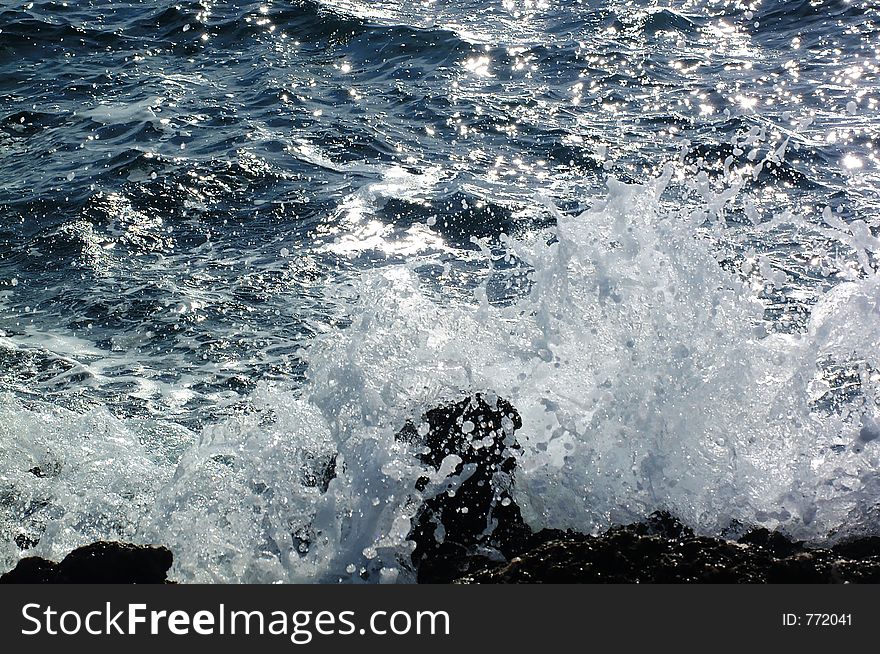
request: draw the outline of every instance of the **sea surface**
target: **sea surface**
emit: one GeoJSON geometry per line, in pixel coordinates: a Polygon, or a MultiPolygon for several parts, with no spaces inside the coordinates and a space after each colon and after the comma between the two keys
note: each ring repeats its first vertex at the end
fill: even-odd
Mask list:
{"type": "Polygon", "coordinates": [[[507,398],[522,415],[515,496],[529,525],[597,532],[666,508],[702,534],[727,535],[759,524],[817,544],[854,534],[880,534],[880,78],[880,3],[870,0],[641,1],[585,0],[355,0],[2,2],[0,6],[0,571],[32,553],[54,559],[97,538],[164,544],[175,553],[174,580],[208,582],[405,582],[413,580],[407,535],[421,500],[414,481],[424,473],[411,445],[394,440],[400,426],[434,406],[478,392],[507,398]],[[336,476],[328,485],[315,481],[335,456],[336,476]]]}

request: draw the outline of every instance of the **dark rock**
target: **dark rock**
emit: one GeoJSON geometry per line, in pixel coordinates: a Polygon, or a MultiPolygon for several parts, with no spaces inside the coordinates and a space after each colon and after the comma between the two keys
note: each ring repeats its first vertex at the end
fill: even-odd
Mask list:
{"type": "Polygon", "coordinates": [[[65,557],[59,565],[59,577],[62,582],[77,583],[162,583],[166,581],[166,575],[173,562],[173,554],[165,547],[144,547],[121,543],[99,542],[75,550],[65,557]]]}
{"type": "Polygon", "coordinates": [[[20,560],[16,568],[0,577],[0,583],[165,583],[167,572],[173,561],[172,553],[164,547],[140,546],[122,543],[100,541],[74,550],[58,564],[38,557],[30,557],[20,560]]]}
{"type": "Polygon", "coordinates": [[[443,485],[423,476],[415,486],[427,498],[417,514],[409,537],[416,545],[412,558],[419,582],[506,583],[802,583],[880,582],[880,537],[864,538],[839,543],[832,549],[809,549],[804,542],[791,540],[781,533],[734,523],[718,538],[699,536],[670,513],[662,510],[633,525],[613,527],[599,536],[549,529],[533,532],[524,522],[512,495],[518,445],[513,433],[523,425],[517,411],[506,400],[479,395],[426,412],[420,426],[408,422],[396,437],[413,444],[422,463],[436,471],[450,454],[461,458],[443,485]]]}
{"type": "Polygon", "coordinates": [[[504,559],[527,546],[532,533],[522,520],[519,508],[511,497],[516,452],[519,448],[513,433],[522,425],[520,416],[510,403],[502,399],[476,394],[457,403],[433,409],[424,414],[420,426],[409,421],[397,435],[398,440],[407,441],[416,446],[419,458],[425,465],[437,471],[448,456],[453,455],[461,459],[439,488],[428,489],[430,478],[421,477],[415,488],[430,495],[417,515],[409,538],[417,544],[411,558],[417,569],[417,580],[422,583],[448,582],[460,576],[473,566],[504,559]]]}
{"type": "Polygon", "coordinates": [[[858,538],[848,539],[836,544],[832,549],[836,553],[844,557],[854,559],[876,558],[880,559],[880,536],[870,536],[858,538]]]}
{"type": "Polygon", "coordinates": [[[806,548],[802,543],[789,541],[783,534],[755,529],[738,542],[717,538],[695,536],[688,528],[675,529],[676,520],[667,514],[654,514],[645,521],[624,527],[615,527],[599,537],[570,532],[537,545],[506,563],[463,576],[457,583],[846,583],[880,583],[880,559],[875,550],[876,542],[850,543],[848,552],[867,556],[856,557],[844,556],[842,551],[806,548]],[[657,533],[658,520],[667,529],[671,526],[672,532],[657,533]]]}
{"type": "Polygon", "coordinates": [[[754,545],[765,549],[777,557],[787,557],[805,550],[804,543],[800,541],[792,541],[779,532],[772,532],[765,528],[758,528],[750,531],[738,539],[737,542],[744,544],[754,545]]]}
{"type": "Polygon", "coordinates": [[[645,520],[639,523],[623,528],[632,531],[640,536],[659,536],[670,539],[679,539],[692,538],[694,534],[693,530],[683,524],[675,517],[667,511],[657,511],[648,516],[645,520]]]}
{"type": "Polygon", "coordinates": [[[412,444],[423,465],[437,472],[450,454],[456,456],[454,469],[442,482],[425,475],[416,482],[416,489],[427,498],[414,520],[409,539],[416,543],[412,558],[419,583],[443,583],[458,579],[460,583],[811,583],[880,581],[880,538],[843,542],[832,550],[810,549],[778,532],[733,523],[720,539],[699,536],[667,511],[655,512],[639,523],[611,528],[601,537],[550,529],[533,532],[524,522],[512,495],[517,451],[515,431],[523,425],[514,406],[502,399],[478,394],[460,401],[425,412],[419,425],[408,422],[396,437],[412,444]]]}
{"type": "Polygon", "coordinates": [[[39,543],[39,539],[34,539],[25,534],[19,534],[15,537],[14,542],[18,548],[23,550],[31,548],[35,546],[39,543]]]}
{"type": "Polygon", "coordinates": [[[29,557],[20,560],[15,568],[0,577],[0,583],[52,583],[56,582],[58,564],[39,557],[29,557]]]}

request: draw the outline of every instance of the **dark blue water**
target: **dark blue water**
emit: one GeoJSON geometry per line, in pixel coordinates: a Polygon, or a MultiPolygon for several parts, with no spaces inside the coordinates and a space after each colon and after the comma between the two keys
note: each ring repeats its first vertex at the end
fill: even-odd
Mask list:
{"type": "MultiPolygon", "coordinates": [[[[190,543],[183,506],[222,518],[198,528],[217,536],[207,550],[178,554],[180,579],[323,579],[359,562],[342,553],[390,538],[392,519],[369,521],[352,543],[340,535],[309,565],[285,553],[293,519],[253,486],[259,475],[283,479],[303,437],[283,417],[296,397],[327,421],[331,451],[352,443],[352,416],[379,430],[431,401],[409,388],[468,392],[496,385],[549,413],[566,404],[525,361],[600,370],[560,354],[594,319],[615,326],[604,299],[632,307],[608,337],[662,352],[672,336],[642,327],[674,313],[648,289],[621,303],[628,290],[664,276],[636,260],[632,275],[591,254],[588,269],[612,282],[597,285],[598,309],[568,315],[586,301],[577,291],[553,295],[540,282],[563,270],[510,242],[555,243],[558,219],[599,205],[609,179],[642,185],[668,171],[652,212],[688,212],[689,230],[704,250],[681,260],[682,279],[702,281],[689,290],[667,283],[667,296],[721,314],[743,300],[711,295],[734,279],[744,283],[761,309],[735,309],[745,332],[830,343],[837,349],[785,350],[779,361],[806,357],[821,383],[805,372],[743,376],[763,388],[798,380],[811,397],[779,400],[773,416],[800,425],[814,412],[833,422],[802,443],[769,426],[764,435],[742,427],[747,449],[762,440],[786,461],[766,464],[779,484],[745,501],[750,477],[713,477],[691,461],[692,444],[717,443],[712,427],[698,426],[681,446],[633,450],[610,468],[633,476],[534,476],[536,497],[550,484],[565,502],[593,502],[602,508],[561,518],[552,507],[533,502],[533,523],[593,529],[654,506],[672,506],[710,532],[726,520],[744,518],[811,537],[851,522],[870,529],[877,445],[849,447],[877,412],[874,331],[834,339],[810,322],[814,305],[841,282],[868,285],[877,268],[880,5],[873,1],[635,2],[540,0],[395,2],[119,2],[115,1],[0,3],[0,427],[3,560],[10,564],[22,552],[11,543],[23,534],[53,555],[95,536],[190,543]],[[405,360],[425,339],[405,319],[427,311],[404,308],[411,292],[371,279],[410,273],[433,304],[451,312],[482,303],[484,326],[533,315],[548,341],[490,347],[514,358],[511,382],[471,372],[461,384],[452,370],[490,365],[450,350],[405,360]],[[239,455],[260,434],[236,486],[211,486],[230,470],[192,472],[218,438],[239,455]],[[683,470],[715,480],[711,502],[650,486],[683,470]],[[235,501],[262,506],[259,527],[228,517],[235,501]],[[52,479],[31,479],[26,470],[45,458],[62,471],[52,479]],[[415,382],[402,371],[439,361],[442,365],[415,382]],[[368,311],[387,302],[401,311],[384,323],[368,311]],[[350,354],[352,362],[338,380],[327,370],[350,354]],[[274,534],[255,545],[246,539],[254,529],[274,534]],[[378,332],[389,338],[353,353],[378,332]],[[826,463],[830,452],[845,453],[847,463],[826,463]],[[180,484],[205,493],[181,499],[180,484]],[[294,444],[273,460],[280,439],[294,444]],[[430,386],[449,372],[449,389],[430,386]]],[[[685,351],[724,351],[730,360],[769,361],[728,328],[694,316],[685,351]]],[[[641,429],[659,438],[671,429],[668,416],[700,414],[694,382],[641,429]]],[[[663,229],[639,232],[639,246],[674,262],[684,246],[663,229]]],[[[592,470],[601,458],[552,459],[538,441],[531,470],[592,470]]],[[[576,414],[596,416],[584,391],[548,434],[587,434],[576,414]]],[[[763,398],[752,393],[747,404],[712,418],[732,432],[763,398]]],[[[622,405],[631,389],[595,375],[595,387],[622,405]]],[[[613,420],[630,424],[653,407],[641,395],[613,420]]],[[[642,205],[611,189],[607,206],[641,216],[642,205]]],[[[661,388],[688,374],[677,365],[657,373],[661,388]]],[[[836,331],[874,315],[869,308],[833,323],[836,331]]],[[[306,515],[324,501],[307,495],[293,515],[306,515]]],[[[693,379],[704,381],[725,366],[707,361],[693,379]]],[[[450,343],[483,337],[449,328],[450,343]]],[[[644,357],[632,364],[648,378],[654,364],[644,357]]],[[[363,466],[391,474],[357,448],[363,466]]],[[[606,245],[625,251],[628,229],[606,245]]],[[[600,236],[584,236],[572,250],[582,252],[600,236]]],[[[386,484],[375,501],[396,503],[386,484]]],[[[737,395],[736,384],[717,388],[720,397],[737,395]]],[[[630,346],[606,351],[615,363],[630,346]]]]}

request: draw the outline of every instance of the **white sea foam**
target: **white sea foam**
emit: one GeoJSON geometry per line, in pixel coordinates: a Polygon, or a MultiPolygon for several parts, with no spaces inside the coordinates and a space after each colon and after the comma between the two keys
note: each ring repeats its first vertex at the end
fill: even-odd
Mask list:
{"type": "MultiPolygon", "coordinates": [[[[591,531],[665,507],[706,533],[718,533],[733,521],[784,528],[797,537],[819,538],[840,527],[874,529],[877,525],[853,524],[846,516],[872,507],[878,459],[873,447],[837,447],[854,441],[877,410],[878,322],[878,278],[875,274],[841,285],[819,300],[806,334],[768,334],[763,307],[750,288],[716,262],[710,244],[693,236],[706,214],[663,210],[658,200],[667,179],[643,186],[611,182],[608,196],[580,216],[560,216],[550,246],[547,233],[508,243],[512,253],[533,269],[531,294],[510,306],[494,306],[483,291],[469,304],[432,298],[413,271],[400,265],[362,276],[360,310],[352,327],[315,345],[311,359],[311,399],[323,410],[339,440],[373,438],[383,444],[408,413],[459,392],[491,389],[513,402],[523,416],[517,498],[532,526],[570,527],[591,531]],[[859,397],[841,412],[826,412],[814,408],[818,376],[828,361],[858,361],[863,372],[859,397]]],[[[379,462],[362,461],[363,469],[378,468],[379,462]]]]}
{"type": "Polygon", "coordinates": [[[13,540],[20,535],[40,542],[35,552],[56,561],[73,547],[101,539],[138,540],[140,522],[150,512],[159,489],[169,480],[175,453],[187,445],[190,437],[185,431],[170,424],[119,420],[103,409],[78,413],[40,403],[26,404],[8,394],[1,394],[0,399],[0,491],[3,510],[0,514],[0,542],[4,543],[0,563],[11,568],[17,555],[13,540]]]}

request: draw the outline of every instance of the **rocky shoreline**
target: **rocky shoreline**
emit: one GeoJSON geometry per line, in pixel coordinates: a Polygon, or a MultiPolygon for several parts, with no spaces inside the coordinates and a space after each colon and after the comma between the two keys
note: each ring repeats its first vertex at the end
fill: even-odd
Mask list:
{"type": "MultiPolygon", "coordinates": [[[[490,562],[480,557],[473,557],[466,563],[470,571],[458,578],[439,579],[454,573],[455,568],[435,560],[432,569],[437,573],[443,569],[447,574],[423,583],[487,584],[511,583],[880,583],[880,537],[867,537],[843,542],[829,549],[808,548],[804,543],[790,540],[778,532],[756,529],[735,540],[697,536],[668,513],[655,513],[642,522],[613,528],[598,536],[548,530],[535,533],[526,549],[504,562],[490,562]]],[[[58,564],[35,556],[21,559],[16,568],[0,577],[0,583],[170,583],[166,576],[174,558],[167,548],[108,542],[98,542],[74,550],[58,564]]]]}
{"type": "MultiPolygon", "coordinates": [[[[555,530],[534,531],[524,522],[513,494],[518,446],[514,433],[523,425],[514,406],[492,394],[478,394],[425,412],[418,425],[408,421],[396,436],[399,441],[410,443],[427,472],[414,486],[424,499],[408,537],[415,544],[410,563],[420,583],[880,583],[880,537],[872,536],[840,542],[828,549],[815,548],[762,528],[751,529],[735,540],[700,536],[667,512],[657,512],[632,525],[614,527],[599,536],[555,530]]],[[[38,557],[21,558],[16,568],[0,577],[0,583],[165,583],[174,557],[167,548],[100,542],[76,549],[58,564],[38,557]]],[[[323,490],[336,474],[335,459],[331,459],[320,476],[323,490]]]]}
{"type": "Polygon", "coordinates": [[[563,534],[548,532],[535,534],[541,542],[516,556],[506,563],[470,572],[455,583],[843,583],[880,583],[880,538],[870,537],[851,540],[828,549],[813,549],[800,542],[790,540],[778,532],[756,529],[735,540],[698,536],[667,513],[656,513],[643,522],[623,527],[616,527],[597,537],[571,532],[563,534]]]}
{"type": "Polygon", "coordinates": [[[173,555],[167,548],[159,546],[140,546],[124,543],[100,541],[73,550],[62,561],[57,563],[38,557],[27,557],[20,560],[15,568],[0,577],[0,583],[88,583],[143,584],[167,583],[167,573],[173,562],[173,555]]]}

